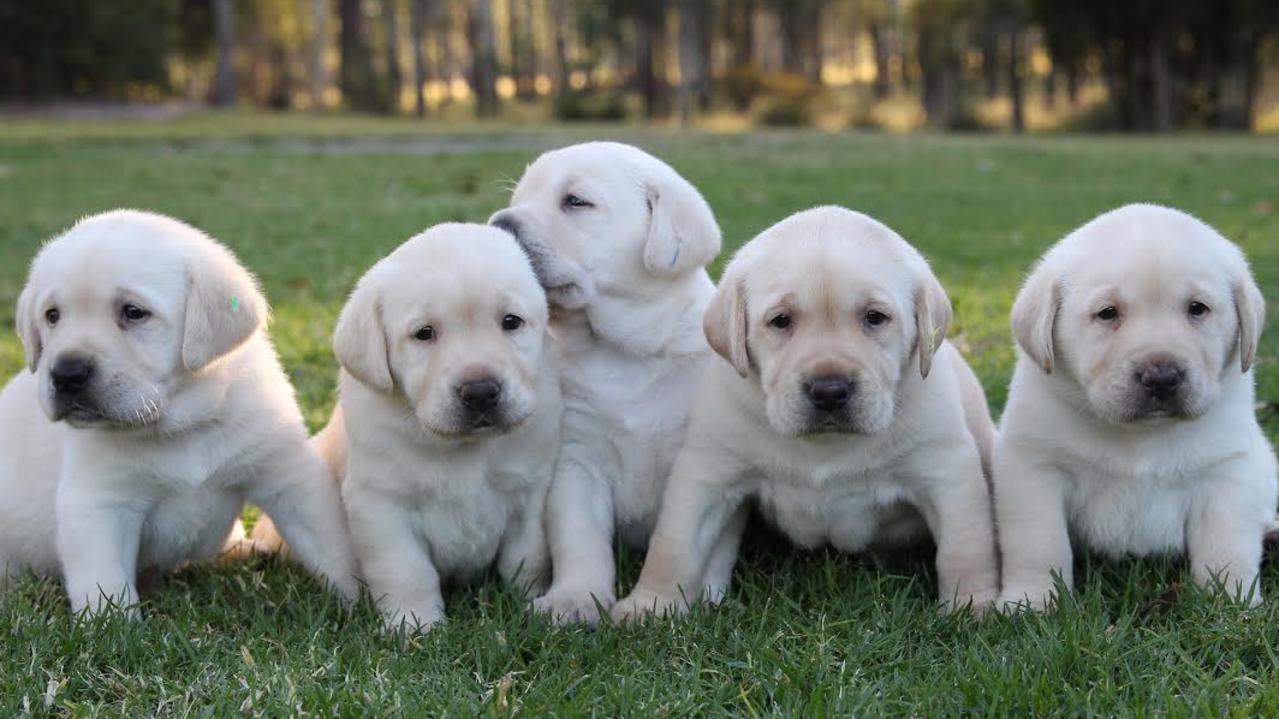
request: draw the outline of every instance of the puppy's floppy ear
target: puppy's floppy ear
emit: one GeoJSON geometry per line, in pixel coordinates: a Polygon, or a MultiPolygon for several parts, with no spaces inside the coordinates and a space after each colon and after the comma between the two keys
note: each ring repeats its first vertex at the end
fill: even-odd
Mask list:
{"type": "Polygon", "coordinates": [[[389,356],[382,315],[381,302],[376,288],[363,279],[357,286],[341,312],[333,337],[333,347],[336,357],[343,368],[361,382],[382,392],[389,392],[394,388],[394,383],[389,364],[389,356]]]}
{"type": "Polygon", "coordinates": [[[931,272],[927,272],[916,292],[915,301],[915,314],[917,335],[916,348],[919,358],[919,370],[922,378],[927,378],[930,372],[933,356],[944,340],[952,317],[952,308],[948,297],[940,283],[931,272]]]}
{"type": "Polygon", "coordinates": [[[1021,348],[1047,373],[1051,373],[1054,366],[1054,328],[1061,300],[1061,287],[1055,273],[1041,263],[1032,273],[1020,291],[1013,305],[1011,316],[1011,324],[1014,337],[1021,348]]]}
{"type": "Polygon", "coordinates": [[[731,364],[742,377],[747,377],[751,366],[747,343],[748,321],[747,316],[747,300],[744,284],[740,277],[726,277],[721,282],[706,310],[703,319],[704,334],[712,349],[731,364]]]}
{"type": "Polygon", "coordinates": [[[262,327],[267,318],[268,306],[253,277],[239,263],[230,251],[219,245],[207,248],[201,248],[187,264],[188,282],[182,348],[183,365],[191,372],[199,371],[215,360],[240,346],[262,327]]]}
{"type": "Polygon", "coordinates": [[[673,278],[706,265],[719,254],[722,239],[720,229],[709,206],[693,185],[670,169],[648,179],[645,186],[650,213],[649,231],[643,254],[644,265],[649,272],[660,277],[673,278]]]}
{"type": "Polygon", "coordinates": [[[35,300],[35,290],[30,278],[18,298],[15,315],[15,323],[17,332],[23,344],[26,364],[30,372],[35,372],[43,350],[43,343],[39,328],[39,319],[36,315],[35,300]]]}
{"type": "Polygon", "coordinates": [[[1241,371],[1247,372],[1254,362],[1265,318],[1265,305],[1263,296],[1250,274],[1245,270],[1243,276],[1235,281],[1232,291],[1239,329],[1239,350],[1241,371]]]}

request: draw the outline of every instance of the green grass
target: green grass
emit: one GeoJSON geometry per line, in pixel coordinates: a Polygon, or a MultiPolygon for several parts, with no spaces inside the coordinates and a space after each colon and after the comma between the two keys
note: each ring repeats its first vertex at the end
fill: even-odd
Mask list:
{"type": "MultiPolygon", "coordinates": [[[[1279,601],[1248,613],[1187,588],[1169,602],[1164,592],[1184,579],[1184,565],[1163,560],[1110,563],[1083,557],[1077,572],[1080,591],[1063,609],[1044,617],[943,617],[933,606],[935,577],[923,556],[879,558],[793,551],[772,537],[748,540],[728,604],[679,623],[590,631],[553,629],[493,581],[448,595],[450,623],[418,639],[383,635],[371,606],[346,614],[303,573],[270,559],[191,569],[171,578],[147,606],[145,623],[71,622],[58,587],[30,580],[0,604],[0,715],[197,715],[528,714],[669,715],[710,714],[1274,715],[1279,709],[1279,601]]],[[[622,128],[533,129],[509,127],[423,129],[415,123],[209,114],[166,124],[0,123],[0,322],[8,326],[27,263],[40,242],[85,214],[123,205],[158,210],[194,223],[231,245],[262,279],[275,308],[274,336],[313,427],[332,409],[335,366],[327,339],[344,295],[366,267],[413,233],[435,222],[484,219],[505,201],[507,185],[542,148],[597,136],[631,140],[668,159],[702,189],[718,214],[730,251],[775,220],[814,204],[837,203],[868,212],[896,228],[930,257],[957,307],[952,334],[982,378],[996,413],[1003,404],[1013,356],[1006,318],[1018,281],[1036,256],[1063,233],[1105,209],[1140,199],[1192,210],[1244,246],[1270,303],[1279,305],[1279,138],[1146,138],[909,137],[791,132],[733,135],[690,135],[622,128]]],[[[1274,312],[1257,363],[1262,414],[1271,438],[1279,437],[1279,331],[1274,312]]],[[[20,371],[21,349],[11,333],[0,338],[0,374],[20,371]]],[[[1279,563],[1270,562],[1262,589],[1279,598],[1279,563]]],[[[623,583],[634,581],[639,561],[623,561],[623,583]]]]}

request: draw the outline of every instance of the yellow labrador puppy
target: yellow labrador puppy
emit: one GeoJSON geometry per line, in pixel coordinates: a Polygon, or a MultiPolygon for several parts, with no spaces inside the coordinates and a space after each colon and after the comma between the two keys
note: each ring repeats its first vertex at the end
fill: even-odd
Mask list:
{"type": "Polygon", "coordinates": [[[1252,367],[1264,318],[1263,300],[1240,250],[1204,223],[1180,211],[1149,205],[1132,205],[1101,215],[1067,236],[1043,257],[1013,304],[1012,328],[1020,350],[995,452],[994,475],[997,512],[1003,547],[1003,602],[1036,608],[1049,604],[1057,571],[1069,589],[1072,582],[1072,540],[1110,555],[1188,552],[1193,578],[1260,603],[1257,579],[1264,533],[1274,518],[1277,497],[1276,458],[1255,417],[1252,367]]]}
{"type": "Polygon", "coordinates": [[[34,261],[15,316],[30,371],[13,378],[0,397],[0,582],[26,570],[63,579],[73,610],[95,612],[112,603],[127,607],[137,602],[136,576],[144,570],[165,570],[215,554],[227,538],[247,498],[270,511],[302,562],[350,598],[357,594],[356,572],[337,491],[326,464],[310,447],[294,394],[266,333],[267,304],[250,275],[222,245],[180,221],[144,212],[117,211],[89,217],[44,247],[34,261]]]}
{"type": "Polygon", "coordinates": [[[529,167],[513,192],[510,207],[495,214],[490,222],[513,232],[528,254],[552,305],[552,326],[566,407],[563,446],[557,465],[547,519],[553,562],[553,584],[534,605],[558,621],[595,623],[614,600],[615,571],[612,547],[614,532],[632,547],[644,548],[655,522],[665,481],[684,437],[693,396],[711,354],[700,329],[702,314],[715,289],[704,268],[718,253],[722,239],[712,212],[695,188],[666,164],[636,148],[615,143],[587,143],[546,153],[529,167]]]}
{"type": "Polygon", "coordinates": [[[846,551],[934,536],[941,600],[948,605],[986,606],[997,596],[998,582],[990,497],[983,467],[994,432],[982,389],[959,353],[943,339],[952,312],[946,295],[922,256],[891,229],[864,215],[834,206],[800,212],[767,230],[743,248],[728,267],[704,320],[707,339],[724,361],[714,361],[697,396],[688,436],[670,477],[659,522],[637,588],[613,608],[614,619],[624,621],[649,612],[678,613],[698,598],[717,602],[727,590],[751,498],[767,518],[796,543],[810,548],[828,542],[846,551]]]}
{"type": "Polygon", "coordinates": [[[509,233],[484,225],[442,224],[411,239],[373,267],[359,282],[339,319],[333,344],[341,366],[339,411],[320,440],[331,445],[326,452],[346,464],[342,493],[364,579],[380,606],[388,627],[423,630],[444,619],[441,578],[470,578],[495,563],[503,578],[534,594],[545,585],[549,560],[543,523],[545,500],[559,443],[562,407],[547,336],[548,312],[545,296],[524,254],[509,233]]]}

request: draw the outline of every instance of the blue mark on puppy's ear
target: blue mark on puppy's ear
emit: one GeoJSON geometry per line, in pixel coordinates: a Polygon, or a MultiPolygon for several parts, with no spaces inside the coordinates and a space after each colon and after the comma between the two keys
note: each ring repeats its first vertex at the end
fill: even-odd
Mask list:
{"type": "Polygon", "coordinates": [[[233,312],[238,310],[240,305],[240,301],[238,297],[232,296],[230,302],[230,307],[233,312]]]}
{"type": "Polygon", "coordinates": [[[678,260],[680,253],[681,248],[681,244],[677,243],[675,249],[674,253],[670,261],[669,266],[674,267],[678,260]]]}

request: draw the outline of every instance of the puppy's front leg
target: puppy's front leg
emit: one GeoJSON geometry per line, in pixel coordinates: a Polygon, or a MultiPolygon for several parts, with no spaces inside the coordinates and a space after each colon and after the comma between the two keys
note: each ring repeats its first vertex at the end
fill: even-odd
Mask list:
{"type": "Polygon", "coordinates": [[[1064,494],[1067,477],[1061,470],[1037,461],[1033,452],[1009,443],[1003,443],[995,450],[993,479],[995,513],[1002,553],[1002,589],[998,604],[1007,609],[1046,609],[1051,601],[1054,588],[1053,572],[1059,573],[1067,590],[1073,586],[1072,552],[1065,512],[1064,494]]]}
{"type": "Polygon", "coordinates": [[[615,572],[612,543],[614,527],[613,500],[610,487],[579,460],[562,456],[557,463],[556,474],[549,491],[545,512],[552,564],[552,584],[547,593],[534,601],[534,610],[550,615],[555,622],[597,624],[600,618],[600,606],[606,612],[615,600],[614,588],[615,572]]]}
{"type": "Polygon", "coordinates": [[[550,574],[550,561],[544,519],[547,489],[543,488],[527,498],[527,504],[519,509],[506,533],[497,562],[499,574],[508,582],[515,585],[529,597],[536,597],[544,590],[550,574]]]}
{"type": "Polygon", "coordinates": [[[921,507],[937,546],[936,563],[940,601],[948,610],[970,605],[976,612],[988,608],[999,596],[999,581],[992,504],[976,447],[964,446],[941,455],[929,454],[927,466],[922,464],[916,469],[925,473],[925,486],[929,487],[921,507]]]}
{"type": "Polygon", "coordinates": [[[750,502],[743,502],[736,510],[713,547],[704,574],[702,593],[703,598],[712,605],[718,605],[725,597],[730,587],[732,575],[742,538],[751,513],[750,502]]]}
{"type": "Polygon", "coordinates": [[[1227,469],[1228,475],[1204,483],[1187,519],[1187,545],[1193,577],[1201,586],[1214,587],[1218,581],[1225,592],[1251,606],[1257,606],[1263,601],[1258,578],[1263,549],[1263,538],[1272,516],[1269,510],[1274,504],[1273,490],[1269,491],[1246,473],[1261,471],[1243,462],[1227,469]]]}
{"type": "MultiPolygon", "coordinates": [[[[638,583],[629,596],[618,602],[611,613],[615,621],[622,623],[650,613],[676,615],[686,611],[690,602],[696,602],[702,590],[709,560],[718,543],[726,556],[731,550],[734,560],[744,521],[729,523],[743,500],[741,494],[725,492],[737,473],[728,468],[725,459],[713,453],[684,448],[676,462],[667,487],[657,525],[638,583]]],[[[732,562],[725,556],[717,557],[716,571],[722,575],[726,568],[731,575],[732,562]]],[[[727,586],[726,580],[720,575],[713,580],[727,586]]]]}
{"type": "Polygon", "coordinates": [[[138,619],[136,577],[136,568],[145,509],[117,494],[93,488],[75,486],[65,480],[59,488],[56,506],[56,545],[67,593],[73,613],[96,614],[114,605],[125,611],[128,618],[138,619]]]}
{"type": "Polygon", "coordinates": [[[343,487],[343,497],[354,547],[359,560],[363,577],[383,616],[387,628],[395,630],[403,627],[411,631],[426,631],[435,623],[444,620],[444,608],[439,575],[430,559],[428,549],[413,524],[412,517],[394,497],[371,488],[361,487],[357,475],[353,475],[343,487]]]}
{"type": "Polygon", "coordinates": [[[259,505],[269,515],[294,556],[311,572],[323,578],[336,589],[344,600],[353,601],[358,595],[357,567],[349,538],[338,486],[327,463],[304,442],[287,444],[284,449],[267,458],[259,468],[261,475],[250,482],[246,490],[250,500],[259,505]]]}

